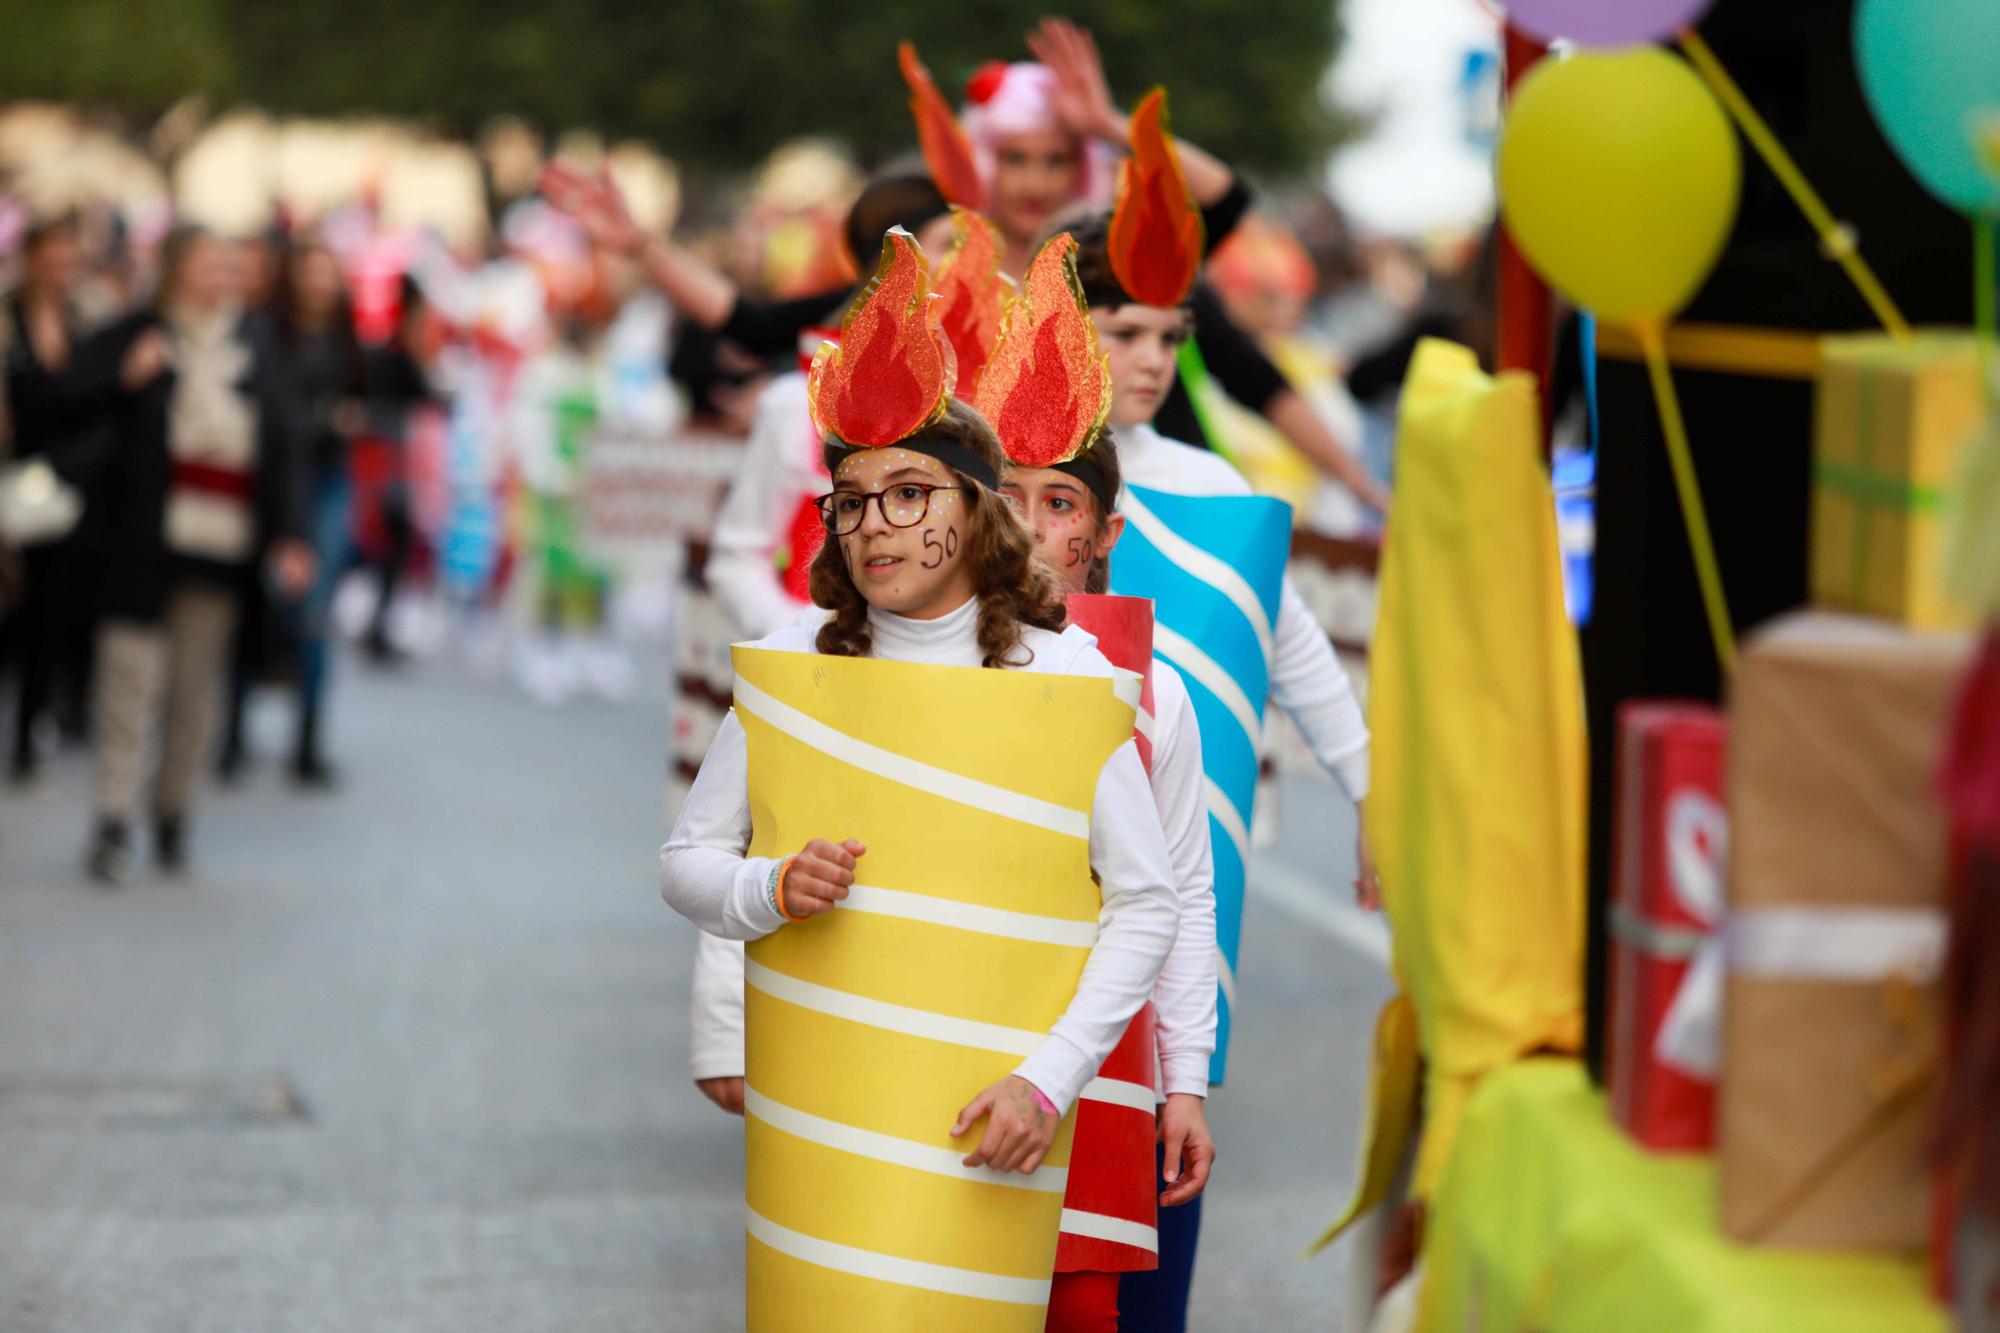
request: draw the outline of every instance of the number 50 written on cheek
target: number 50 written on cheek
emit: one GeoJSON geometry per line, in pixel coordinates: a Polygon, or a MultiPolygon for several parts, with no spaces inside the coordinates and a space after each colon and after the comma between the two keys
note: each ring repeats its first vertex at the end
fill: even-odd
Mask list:
{"type": "Polygon", "coordinates": [[[956,527],[947,527],[941,542],[933,529],[925,529],[923,533],[923,545],[929,557],[921,562],[925,569],[939,568],[945,559],[956,555],[959,543],[956,527]]]}

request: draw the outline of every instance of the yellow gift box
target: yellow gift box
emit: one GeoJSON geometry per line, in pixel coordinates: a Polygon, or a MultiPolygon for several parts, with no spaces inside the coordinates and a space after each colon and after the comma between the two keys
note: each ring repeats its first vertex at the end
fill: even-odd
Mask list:
{"type": "Polygon", "coordinates": [[[1976,342],[1971,334],[1936,330],[1902,343],[1885,335],[1847,335],[1825,338],[1816,389],[1811,564],[1811,592],[1816,603],[1889,617],[1918,629],[1960,628],[1971,618],[1948,598],[1944,586],[1944,510],[1959,473],[1960,462],[1981,421],[1976,342]]]}

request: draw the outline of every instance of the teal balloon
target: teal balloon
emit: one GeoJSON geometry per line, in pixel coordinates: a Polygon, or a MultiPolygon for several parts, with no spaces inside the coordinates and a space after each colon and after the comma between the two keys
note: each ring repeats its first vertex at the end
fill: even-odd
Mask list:
{"type": "Polygon", "coordinates": [[[1966,212],[2000,213],[2000,0],[1860,0],[1855,13],[1855,46],[1862,87],[1878,123],[1907,168],[1939,199],[1966,212]]]}

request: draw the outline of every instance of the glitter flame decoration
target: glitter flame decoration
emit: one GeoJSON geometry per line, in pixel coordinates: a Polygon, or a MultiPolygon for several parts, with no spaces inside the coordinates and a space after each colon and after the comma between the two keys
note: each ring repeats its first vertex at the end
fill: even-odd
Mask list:
{"type": "Polygon", "coordinates": [[[1046,468],[1075,457],[1097,441],[1111,412],[1112,388],[1108,357],[1101,351],[1076,268],[1076,241],[1066,232],[1045,241],[1027,272],[1022,291],[1008,308],[998,341],[987,364],[974,405],[994,427],[1010,460],[1023,467],[1046,468]]]}
{"type": "Polygon", "coordinates": [[[957,367],[956,396],[969,403],[973,402],[980,377],[998,337],[1002,317],[1013,292],[1013,282],[999,271],[1005,246],[996,226],[971,210],[953,207],[954,239],[950,250],[940,264],[935,284],[942,327],[954,349],[957,367]]]}
{"type": "Polygon", "coordinates": [[[939,326],[937,309],[928,287],[928,265],[912,234],[899,227],[887,232],[877,272],[842,321],[840,343],[822,343],[809,371],[808,394],[813,421],[821,433],[856,447],[877,447],[897,443],[941,419],[948,408],[956,375],[952,347],[939,326]]]}
{"type": "Polygon", "coordinates": [[[949,204],[976,209],[983,204],[984,188],[968,136],[918,56],[914,44],[906,40],[898,44],[898,64],[911,93],[910,108],[917,129],[922,156],[936,187],[949,204]]]}
{"type": "Polygon", "coordinates": [[[1118,197],[1109,228],[1108,245],[1110,265],[1121,286],[1137,303],[1160,307],[1177,306],[1187,295],[1203,257],[1202,217],[1190,198],[1176,148],[1168,132],[1164,89],[1156,88],[1137,106],[1131,121],[1132,154],[1121,168],[1118,197]]]}

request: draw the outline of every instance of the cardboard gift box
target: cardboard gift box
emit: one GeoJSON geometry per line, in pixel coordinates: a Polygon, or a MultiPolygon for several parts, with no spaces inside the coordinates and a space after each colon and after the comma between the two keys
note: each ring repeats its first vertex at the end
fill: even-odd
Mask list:
{"type": "Polygon", "coordinates": [[[1924,332],[1902,343],[1886,335],[1845,335],[1824,339],[1814,407],[1814,474],[1811,537],[1811,588],[1816,603],[1886,616],[1921,629],[1965,626],[1970,620],[1944,593],[1944,505],[1958,477],[1961,458],[1983,419],[1976,342],[1970,333],[1924,332]]]}
{"type": "Polygon", "coordinates": [[[1933,782],[1956,682],[1969,659],[1970,642],[1961,636],[1919,634],[1885,622],[1821,612],[1789,616],[1757,635],[1747,647],[1733,688],[1729,772],[1731,830],[1724,939],[1727,968],[1718,1128],[1722,1223],[1738,1241],[1786,1245],[1919,1250],[1925,1242],[1930,1193],[1926,1149],[1939,1075],[1939,979],[1944,943],[1944,828],[1933,782]]]}
{"type": "Polygon", "coordinates": [[[1639,701],[1620,709],[1611,933],[1612,944],[1607,1086],[1613,1118],[1640,1143],[1659,1151],[1704,1150],[1713,1145],[1714,1060],[1684,1054],[1682,985],[1699,951],[1708,944],[1722,908],[1722,868],[1727,842],[1727,815],[1722,792],[1728,726],[1719,710],[1705,704],[1639,701]]]}

